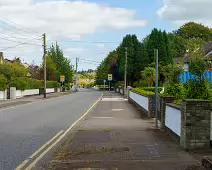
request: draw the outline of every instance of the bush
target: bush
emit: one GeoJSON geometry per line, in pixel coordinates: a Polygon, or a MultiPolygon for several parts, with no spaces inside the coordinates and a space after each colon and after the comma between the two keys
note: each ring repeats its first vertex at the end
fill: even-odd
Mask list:
{"type": "Polygon", "coordinates": [[[10,83],[10,87],[16,87],[17,90],[23,90],[27,89],[27,82],[25,78],[19,78],[12,80],[12,82],[10,83]]]}
{"type": "MultiPolygon", "coordinates": [[[[140,89],[147,91],[155,92],[156,91],[156,87],[141,87],[140,89]]],[[[158,87],[158,92],[160,93],[162,91],[162,87],[158,87]]]]}
{"type": "Polygon", "coordinates": [[[186,85],[187,90],[186,97],[189,99],[199,99],[210,100],[211,98],[211,91],[209,82],[207,80],[197,81],[189,80],[186,85]]]}
{"type": "Polygon", "coordinates": [[[2,91],[6,90],[7,86],[7,80],[4,75],[0,75],[0,91],[2,91]]]}
{"type": "Polygon", "coordinates": [[[115,84],[115,88],[124,87],[124,83],[123,82],[119,82],[115,84]]]}
{"type": "Polygon", "coordinates": [[[142,95],[150,96],[155,94],[155,93],[150,91],[146,91],[142,89],[138,88],[134,88],[132,91],[136,93],[138,93],[142,95]]]}
{"type": "Polygon", "coordinates": [[[184,99],[186,96],[186,90],[184,86],[185,85],[179,84],[167,84],[165,87],[165,91],[164,93],[169,95],[172,96],[176,97],[176,99],[184,99]]]}
{"type": "Polygon", "coordinates": [[[59,83],[55,81],[47,81],[46,83],[46,87],[49,88],[54,88],[62,86],[59,84],[61,83],[59,83]]]}

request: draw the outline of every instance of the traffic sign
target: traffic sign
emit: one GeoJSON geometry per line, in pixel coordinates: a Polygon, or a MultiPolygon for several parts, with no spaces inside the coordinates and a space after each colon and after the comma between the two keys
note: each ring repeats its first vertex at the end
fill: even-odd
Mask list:
{"type": "Polygon", "coordinates": [[[65,76],[60,76],[60,82],[64,82],[65,80],[65,76]]]}
{"type": "Polygon", "coordinates": [[[108,74],[108,81],[112,81],[112,74],[108,74]]]}

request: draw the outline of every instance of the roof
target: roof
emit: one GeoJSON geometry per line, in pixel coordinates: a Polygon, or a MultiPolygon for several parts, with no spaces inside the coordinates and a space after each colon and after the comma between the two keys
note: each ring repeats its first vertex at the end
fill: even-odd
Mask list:
{"type": "MultiPolygon", "coordinates": [[[[212,42],[211,42],[207,44],[203,47],[204,51],[205,57],[208,56],[212,61],[212,42]]],[[[183,61],[186,63],[189,63],[191,59],[191,55],[189,55],[185,54],[184,57],[182,57],[174,58],[174,63],[177,64],[178,64],[183,61]]]]}

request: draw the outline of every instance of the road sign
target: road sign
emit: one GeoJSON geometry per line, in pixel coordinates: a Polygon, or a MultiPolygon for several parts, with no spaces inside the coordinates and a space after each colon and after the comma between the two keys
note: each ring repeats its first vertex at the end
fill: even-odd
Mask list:
{"type": "Polygon", "coordinates": [[[112,81],[112,74],[108,74],[108,81],[112,81]]]}
{"type": "Polygon", "coordinates": [[[60,82],[64,82],[65,80],[65,76],[60,76],[60,82]]]}

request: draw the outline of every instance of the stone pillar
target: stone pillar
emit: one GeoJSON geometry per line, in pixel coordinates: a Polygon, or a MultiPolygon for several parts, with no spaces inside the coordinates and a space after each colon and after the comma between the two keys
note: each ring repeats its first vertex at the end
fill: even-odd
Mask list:
{"type": "Polygon", "coordinates": [[[210,135],[211,119],[211,104],[209,101],[203,100],[185,100],[182,105],[181,112],[181,134],[180,143],[181,147],[187,150],[200,149],[209,149],[210,147],[210,135]]]}
{"type": "Polygon", "coordinates": [[[148,116],[150,118],[155,118],[155,112],[156,106],[155,108],[156,102],[156,96],[154,95],[150,96],[148,96],[149,100],[149,103],[148,108],[149,106],[148,111],[149,111],[148,116]]]}
{"type": "Polygon", "coordinates": [[[129,95],[130,91],[132,88],[133,87],[129,86],[127,88],[127,98],[129,101],[129,95]]]}
{"type": "Polygon", "coordinates": [[[161,130],[165,130],[165,121],[166,107],[166,103],[173,103],[175,99],[175,97],[168,96],[166,97],[160,97],[159,102],[160,102],[159,106],[160,118],[161,116],[160,120],[161,122],[160,121],[161,125],[161,130]]]}
{"type": "Polygon", "coordinates": [[[10,87],[10,99],[16,99],[16,87],[10,87]]]}

